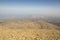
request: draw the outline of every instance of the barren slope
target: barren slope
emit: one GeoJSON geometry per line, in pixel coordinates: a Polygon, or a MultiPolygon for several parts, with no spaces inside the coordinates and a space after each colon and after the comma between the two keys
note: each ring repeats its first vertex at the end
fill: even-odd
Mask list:
{"type": "Polygon", "coordinates": [[[59,27],[52,24],[45,22],[41,22],[43,21],[39,22],[27,21],[1,21],[0,23],[0,27],[4,28],[15,29],[59,29],[59,27]]]}
{"type": "Polygon", "coordinates": [[[37,22],[27,21],[0,21],[0,40],[60,40],[60,30],[55,30],[58,29],[59,29],[59,27],[46,22],[42,22],[41,20],[41,22],[37,22]],[[53,28],[54,30],[52,30],[53,28]]]}

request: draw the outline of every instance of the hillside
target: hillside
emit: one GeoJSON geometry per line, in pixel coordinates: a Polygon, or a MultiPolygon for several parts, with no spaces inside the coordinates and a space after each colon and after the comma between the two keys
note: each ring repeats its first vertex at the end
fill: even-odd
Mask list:
{"type": "Polygon", "coordinates": [[[41,30],[31,30],[33,29],[29,30],[22,30],[18,29],[20,30],[11,29],[3,30],[5,29],[1,30],[0,28],[0,40],[60,40],[60,30],[43,30],[45,29],[41,30]]]}
{"type": "Polygon", "coordinates": [[[0,21],[0,27],[4,28],[15,29],[59,29],[59,27],[49,23],[40,21],[40,22],[27,21],[0,21]]]}
{"type": "Polygon", "coordinates": [[[49,23],[41,21],[40,22],[30,21],[26,20],[28,21],[20,21],[16,20],[18,21],[14,20],[0,20],[0,40],[60,40],[60,29],[59,31],[60,28],[59,27],[49,23]]]}

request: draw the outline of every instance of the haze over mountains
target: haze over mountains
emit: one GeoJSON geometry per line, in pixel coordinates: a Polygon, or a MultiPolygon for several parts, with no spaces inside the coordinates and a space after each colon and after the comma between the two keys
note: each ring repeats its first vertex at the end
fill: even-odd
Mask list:
{"type": "Polygon", "coordinates": [[[42,16],[39,14],[40,15],[36,14],[32,14],[34,15],[30,14],[25,15],[27,14],[22,14],[20,15],[13,15],[15,16],[11,15],[9,16],[8,14],[6,17],[6,15],[2,17],[0,15],[0,19],[4,19],[5,21],[5,19],[14,20],[19,20],[24,21],[28,20],[35,21],[43,21],[51,23],[55,25],[60,26],[60,17],[58,16],[42,16]]]}
{"type": "Polygon", "coordinates": [[[8,13],[7,14],[5,13],[0,13],[0,18],[11,17],[15,17],[13,16],[18,17],[19,17],[23,16],[21,17],[26,16],[30,16],[41,17],[41,16],[46,17],[60,17],[60,16],[56,15],[53,16],[52,14],[45,14],[39,13],[41,14],[35,14],[23,13],[13,13],[15,14],[11,13],[12,14],[8,13]]]}
{"type": "Polygon", "coordinates": [[[6,26],[8,28],[14,29],[12,28],[18,29],[16,28],[21,29],[27,29],[25,28],[30,29],[30,28],[33,29],[60,29],[60,27],[58,27],[60,24],[56,24],[59,23],[60,23],[60,20],[58,23],[59,18],[55,17],[50,17],[37,15],[29,15],[31,16],[27,15],[29,16],[13,16],[1,19],[0,20],[0,24],[3,25],[3,26],[0,26],[6,28],[4,26],[6,26]]]}

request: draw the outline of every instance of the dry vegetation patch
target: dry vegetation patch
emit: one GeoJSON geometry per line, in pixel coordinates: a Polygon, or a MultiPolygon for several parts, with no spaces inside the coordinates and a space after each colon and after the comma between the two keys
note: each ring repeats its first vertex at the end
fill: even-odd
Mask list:
{"type": "Polygon", "coordinates": [[[5,29],[7,30],[3,30],[1,31],[0,29],[0,40],[60,40],[60,30],[45,30],[47,29],[43,30],[42,29],[40,30],[32,30],[34,29],[30,30],[30,29],[25,30],[21,30],[9,29],[5,29]]]}

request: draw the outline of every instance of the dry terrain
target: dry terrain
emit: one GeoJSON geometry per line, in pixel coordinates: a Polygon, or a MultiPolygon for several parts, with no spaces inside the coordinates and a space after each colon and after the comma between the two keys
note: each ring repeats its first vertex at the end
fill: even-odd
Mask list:
{"type": "Polygon", "coordinates": [[[0,20],[0,40],[60,40],[60,28],[58,26],[45,22],[41,22],[43,21],[39,22],[27,21],[6,21],[0,20]]]}

